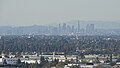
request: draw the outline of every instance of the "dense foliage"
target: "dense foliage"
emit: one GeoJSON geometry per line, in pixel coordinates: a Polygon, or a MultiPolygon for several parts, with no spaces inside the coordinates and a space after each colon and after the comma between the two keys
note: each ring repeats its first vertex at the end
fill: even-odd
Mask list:
{"type": "Polygon", "coordinates": [[[86,54],[104,54],[113,52],[116,53],[120,53],[120,36],[57,36],[41,35],[18,35],[20,36],[16,35],[11,35],[13,36],[1,36],[0,41],[0,52],[54,52],[52,51],[61,52],[65,52],[65,54],[71,54],[75,53],[77,48],[81,51],[85,53],[86,54]]]}

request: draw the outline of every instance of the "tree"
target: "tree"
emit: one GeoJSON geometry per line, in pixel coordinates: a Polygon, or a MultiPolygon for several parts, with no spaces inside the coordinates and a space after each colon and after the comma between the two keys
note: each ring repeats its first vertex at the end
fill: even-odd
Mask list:
{"type": "Polygon", "coordinates": [[[4,63],[6,66],[7,63],[5,58],[3,61],[3,65],[4,63]]]}
{"type": "Polygon", "coordinates": [[[44,56],[41,56],[40,58],[40,62],[45,62],[45,60],[44,56]]]}
{"type": "Polygon", "coordinates": [[[43,55],[42,57],[41,55],[40,60],[40,67],[43,67],[46,63],[46,61],[43,55]]]}
{"type": "Polygon", "coordinates": [[[100,63],[99,58],[97,56],[96,59],[92,62],[95,63],[100,63]]]}
{"type": "Polygon", "coordinates": [[[54,62],[53,60],[54,63],[58,64],[59,61],[60,60],[55,58],[54,62]]]}
{"type": "Polygon", "coordinates": [[[59,62],[56,66],[56,68],[64,68],[64,62],[59,62]]]}
{"type": "Polygon", "coordinates": [[[25,68],[29,68],[29,65],[26,61],[25,66],[25,68]]]}
{"type": "Polygon", "coordinates": [[[19,58],[17,61],[17,64],[21,64],[21,60],[19,58]]]}
{"type": "Polygon", "coordinates": [[[109,63],[110,61],[108,58],[108,56],[105,62],[105,63],[109,63]]]}

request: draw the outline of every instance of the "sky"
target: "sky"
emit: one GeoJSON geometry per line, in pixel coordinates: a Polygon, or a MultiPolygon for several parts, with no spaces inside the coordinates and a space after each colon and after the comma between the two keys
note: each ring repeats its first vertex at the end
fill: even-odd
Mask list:
{"type": "Polygon", "coordinates": [[[87,21],[91,20],[108,21],[120,21],[120,0],[0,0],[0,26],[23,26],[36,25],[56,23],[60,23],[72,20],[83,20],[87,21]]]}

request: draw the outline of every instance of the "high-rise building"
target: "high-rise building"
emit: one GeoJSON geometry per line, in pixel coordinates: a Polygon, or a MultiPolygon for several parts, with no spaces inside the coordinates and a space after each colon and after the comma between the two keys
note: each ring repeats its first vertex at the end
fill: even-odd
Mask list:
{"type": "Polygon", "coordinates": [[[91,32],[94,32],[94,24],[90,24],[90,28],[91,32]]]}
{"type": "Polygon", "coordinates": [[[62,27],[62,31],[64,35],[66,32],[66,23],[64,23],[62,27]]]}
{"type": "Polygon", "coordinates": [[[86,26],[86,33],[89,33],[90,30],[89,29],[90,27],[88,23],[86,26]]]}
{"type": "Polygon", "coordinates": [[[78,19],[78,32],[80,32],[80,23],[78,19]]]}
{"type": "Polygon", "coordinates": [[[58,31],[60,35],[61,33],[61,24],[59,24],[58,30],[60,31],[58,31]]]}
{"type": "Polygon", "coordinates": [[[71,28],[68,24],[67,27],[66,31],[67,30],[66,32],[69,33],[71,32],[71,28]]]}
{"type": "Polygon", "coordinates": [[[75,27],[74,29],[74,25],[72,25],[72,33],[74,33],[75,27]]]}
{"type": "Polygon", "coordinates": [[[94,24],[87,24],[86,29],[86,33],[89,34],[93,34],[94,32],[94,24]]]}

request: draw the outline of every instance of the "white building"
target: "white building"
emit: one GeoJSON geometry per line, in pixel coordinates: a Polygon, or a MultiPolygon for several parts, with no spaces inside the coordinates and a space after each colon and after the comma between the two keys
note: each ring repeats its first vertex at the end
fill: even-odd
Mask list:
{"type": "Polygon", "coordinates": [[[6,64],[16,65],[18,60],[18,58],[3,58],[2,61],[3,63],[6,62],[6,64]]]}

